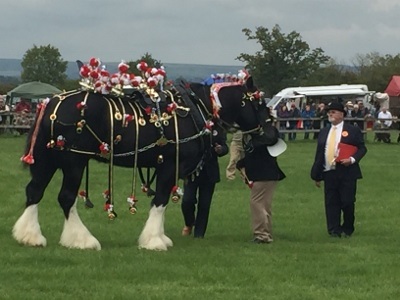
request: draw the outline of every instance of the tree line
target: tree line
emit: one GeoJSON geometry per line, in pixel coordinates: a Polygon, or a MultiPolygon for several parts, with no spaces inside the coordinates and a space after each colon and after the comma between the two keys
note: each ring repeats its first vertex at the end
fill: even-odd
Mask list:
{"type": "Polygon", "coordinates": [[[242,30],[248,40],[256,41],[262,48],[254,54],[242,53],[236,58],[245,63],[260,88],[266,91],[270,97],[286,87],[322,85],[351,84],[367,84],[370,90],[383,92],[390,80],[392,75],[400,74],[400,53],[394,56],[387,54],[383,56],[376,52],[365,54],[357,54],[350,65],[340,65],[332,58],[326,55],[322,48],[311,49],[307,42],[303,41],[301,35],[295,31],[285,34],[277,24],[270,30],[264,27],[257,27],[255,31],[246,28],[242,30]]]}
{"type": "MultiPolygon", "coordinates": [[[[260,26],[253,31],[245,27],[242,31],[249,41],[254,41],[261,46],[255,54],[240,53],[236,59],[244,63],[260,89],[266,92],[267,97],[271,97],[284,88],[294,86],[328,85],[339,84],[353,84],[358,83],[367,84],[370,90],[383,92],[387,85],[392,75],[400,74],[400,53],[396,55],[382,55],[376,52],[364,54],[357,54],[350,65],[344,65],[340,64],[326,54],[322,48],[311,49],[308,43],[304,41],[299,33],[294,31],[287,34],[282,32],[278,24],[271,29],[260,26]]],[[[22,59],[21,65],[23,70],[20,77],[22,82],[39,81],[51,84],[62,90],[70,90],[79,87],[77,80],[69,80],[66,75],[67,61],[63,60],[59,50],[51,45],[41,46],[34,45],[31,49],[27,50],[22,59]]],[[[133,71],[138,62],[144,61],[151,66],[163,65],[161,61],[153,58],[151,54],[147,53],[135,61],[128,62],[133,71]]],[[[21,82],[14,82],[8,78],[0,78],[0,94],[4,94],[21,82]]]]}

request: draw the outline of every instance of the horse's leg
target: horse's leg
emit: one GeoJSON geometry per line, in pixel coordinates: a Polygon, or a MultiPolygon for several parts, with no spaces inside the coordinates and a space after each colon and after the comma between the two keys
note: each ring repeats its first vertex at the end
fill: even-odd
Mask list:
{"type": "Polygon", "coordinates": [[[98,240],[93,236],[82,222],[78,214],[76,205],[78,190],[80,186],[85,166],[88,158],[76,157],[72,159],[62,167],[63,175],[63,180],[61,189],[58,196],[58,201],[64,212],[65,220],[62,235],[61,233],[60,244],[68,248],[87,249],[101,250],[101,246],[98,240]]]}
{"type": "Polygon", "coordinates": [[[174,169],[174,165],[165,163],[157,172],[156,194],[152,202],[148,218],[139,238],[139,248],[142,248],[152,250],[166,250],[174,244],[171,239],[165,235],[164,231],[165,211],[174,182],[174,174],[170,171],[174,169]]]}
{"type": "Polygon", "coordinates": [[[46,246],[46,239],[42,234],[38,219],[38,205],[43,196],[45,190],[52,177],[57,169],[49,160],[38,159],[34,164],[30,166],[31,179],[26,188],[26,207],[23,213],[14,225],[12,232],[13,236],[19,243],[31,246],[46,246]]]}

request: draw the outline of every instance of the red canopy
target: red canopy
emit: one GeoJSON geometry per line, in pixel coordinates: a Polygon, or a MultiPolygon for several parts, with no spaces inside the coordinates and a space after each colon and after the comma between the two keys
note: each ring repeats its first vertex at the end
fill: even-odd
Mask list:
{"type": "Polygon", "coordinates": [[[400,75],[393,75],[384,92],[388,94],[390,96],[400,96],[400,75]]]}

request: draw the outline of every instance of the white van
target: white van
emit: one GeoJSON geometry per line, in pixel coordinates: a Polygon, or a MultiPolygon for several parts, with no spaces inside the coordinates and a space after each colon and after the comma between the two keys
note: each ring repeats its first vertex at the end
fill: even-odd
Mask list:
{"type": "Polygon", "coordinates": [[[278,93],[268,102],[267,106],[275,110],[277,109],[280,103],[290,103],[294,102],[298,108],[302,109],[306,103],[310,103],[311,102],[317,104],[321,102],[327,103],[341,99],[344,105],[348,100],[353,102],[363,101],[365,107],[369,108],[372,106],[370,102],[373,92],[368,90],[367,85],[361,84],[343,84],[341,85],[319,86],[297,87],[291,87],[283,89],[278,93]]]}

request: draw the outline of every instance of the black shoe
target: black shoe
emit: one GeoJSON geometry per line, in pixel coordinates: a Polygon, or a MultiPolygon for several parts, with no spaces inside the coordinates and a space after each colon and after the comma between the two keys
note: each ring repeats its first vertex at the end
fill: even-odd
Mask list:
{"type": "Polygon", "coordinates": [[[343,235],[344,238],[350,238],[352,235],[352,233],[349,234],[344,232],[343,235]]]}

